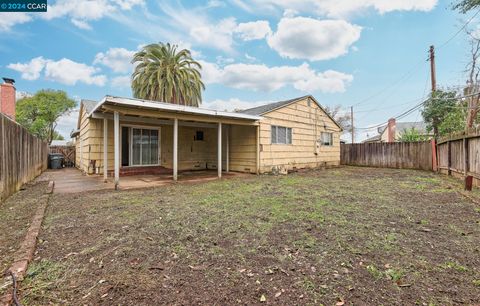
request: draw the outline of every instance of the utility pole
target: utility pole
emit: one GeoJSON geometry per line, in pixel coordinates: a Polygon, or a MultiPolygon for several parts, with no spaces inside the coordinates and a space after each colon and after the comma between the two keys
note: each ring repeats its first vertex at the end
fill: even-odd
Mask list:
{"type": "Polygon", "coordinates": [[[430,49],[429,51],[430,55],[429,57],[431,69],[431,77],[432,95],[436,90],[436,80],[435,61],[435,52],[433,44],[431,47],[430,45],[430,49]]]}
{"type": "Polygon", "coordinates": [[[351,138],[353,144],[355,139],[354,120],[353,107],[353,106],[351,106],[351,138]]]}

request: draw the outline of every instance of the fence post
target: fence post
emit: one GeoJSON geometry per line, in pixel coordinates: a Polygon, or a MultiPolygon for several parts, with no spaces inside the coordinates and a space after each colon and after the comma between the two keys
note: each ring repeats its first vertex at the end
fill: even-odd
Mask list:
{"type": "Polygon", "coordinates": [[[447,143],[447,174],[450,175],[451,175],[451,143],[449,140],[447,143]]]}
{"type": "Polygon", "coordinates": [[[434,139],[431,140],[432,158],[432,169],[435,173],[436,172],[438,171],[437,156],[437,149],[436,140],[434,139]]]}
{"type": "Polygon", "coordinates": [[[463,149],[464,157],[463,155],[464,167],[464,175],[466,176],[468,175],[469,163],[469,149],[468,147],[469,143],[468,138],[463,138],[463,149]]]}
{"type": "Polygon", "coordinates": [[[3,115],[0,114],[0,147],[1,145],[0,152],[0,203],[2,203],[4,197],[5,181],[6,176],[5,175],[5,161],[4,163],[5,157],[5,131],[4,120],[3,115]]]}

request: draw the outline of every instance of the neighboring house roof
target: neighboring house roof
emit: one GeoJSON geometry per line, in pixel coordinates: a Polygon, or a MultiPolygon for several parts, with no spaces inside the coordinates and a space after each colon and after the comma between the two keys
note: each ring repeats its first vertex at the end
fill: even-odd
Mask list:
{"type": "Polygon", "coordinates": [[[377,134],[379,135],[376,135],[372,137],[368,138],[363,141],[363,143],[373,142],[377,142],[381,140],[381,134],[377,134]]]}
{"type": "MultiPolygon", "coordinates": [[[[412,128],[416,129],[421,134],[427,135],[428,134],[426,124],[423,122],[398,122],[395,124],[395,128],[397,132],[403,132],[404,130],[408,130],[412,128]]],[[[387,125],[378,128],[378,131],[381,135],[385,130],[387,126],[387,125]]]]}
{"type": "Polygon", "coordinates": [[[238,111],[240,113],[248,114],[253,115],[257,115],[259,116],[268,113],[296,102],[304,99],[309,98],[315,102],[319,107],[341,130],[342,128],[325,110],[315,98],[311,95],[303,96],[287,100],[275,102],[268,104],[244,110],[238,111]]]}
{"type": "MultiPolygon", "coordinates": [[[[96,102],[95,106],[91,110],[87,112],[89,116],[105,104],[109,104],[139,108],[155,109],[167,112],[184,113],[184,114],[203,115],[217,117],[236,119],[257,120],[263,119],[261,116],[232,112],[220,111],[195,107],[162,102],[130,98],[126,98],[111,96],[105,96],[100,102],[96,102]]],[[[86,108],[92,105],[88,102],[83,104],[86,108]]]]}
{"type": "Polygon", "coordinates": [[[70,144],[70,142],[66,140],[52,140],[51,144],[49,145],[52,146],[69,146],[70,144]]]}

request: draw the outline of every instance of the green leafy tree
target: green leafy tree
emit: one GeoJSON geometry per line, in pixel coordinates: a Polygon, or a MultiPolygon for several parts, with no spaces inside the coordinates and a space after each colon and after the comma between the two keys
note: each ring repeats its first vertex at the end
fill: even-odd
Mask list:
{"type": "Polygon", "coordinates": [[[185,49],[178,51],[176,45],[165,44],[161,43],[156,43],[145,46],[134,55],[132,62],[136,67],[132,75],[132,87],[133,95],[137,98],[152,100],[171,103],[192,106],[200,106],[202,99],[202,91],[205,87],[202,81],[200,72],[201,66],[198,62],[194,61],[189,50],[185,49]]]}
{"type": "Polygon", "coordinates": [[[438,90],[431,94],[431,95],[424,105],[421,113],[425,122],[427,125],[427,131],[433,131],[435,137],[439,137],[439,127],[441,123],[445,120],[451,111],[457,107],[457,93],[453,91],[446,91],[438,90]]]}
{"type": "Polygon", "coordinates": [[[413,127],[409,129],[405,129],[401,132],[399,140],[401,142],[411,142],[424,141],[428,140],[428,136],[424,135],[421,134],[420,131],[413,127]]]}
{"type": "Polygon", "coordinates": [[[64,135],[62,135],[56,131],[54,131],[53,140],[64,140],[66,139],[62,136],[64,135]]]}
{"type": "Polygon", "coordinates": [[[21,99],[16,104],[16,118],[17,122],[26,128],[31,133],[45,140],[49,143],[59,135],[55,130],[58,121],[61,116],[67,114],[76,106],[76,102],[68,97],[67,93],[63,91],[49,90],[40,90],[35,95],[21,99]]]}
{"type": "Polygon", "coordinates": [[[438,125],[439,136],[445,136],[449,134],[454,133],[461,132],[465,130],[466,119],[467,115],[466,110],[467,105],[466,101],[456,105],[457,106],[450,110],[449,112],[442,122],[438,125]]]}
{"type": "Polygon", "coordinates": [[[456,10],[458,10],[464,14],[473,9],[480,7],[480,0],[461,0],[454,4],[453,7],[456,10]]]}

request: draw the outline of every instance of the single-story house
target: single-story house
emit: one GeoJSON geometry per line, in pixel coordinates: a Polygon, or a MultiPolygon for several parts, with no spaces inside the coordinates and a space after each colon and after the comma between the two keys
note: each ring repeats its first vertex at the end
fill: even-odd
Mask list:
{"type": "Polygon", "coordinates": [[[190,170],[216,169],[220,178],[223,171],[234,171],[252,173],[263,173],[275,171],[285,171],[311,167],[340,165],[340,137],[342,129],[325,111],[313,96],[309,95],[289,100],[273,103],[237,112],[227,112],[146,100],[108,96],[99,101],[81,100],[77,129],[72,134],[76,147],[76,166],[86,173],[103,173],[105,177],[113,175],[117,185],[121,175],[140,173],[172,173],[175,181],[179,171],[190,170]]]}
{"type": "Polygon", "coordinates": [[[382,126],[377,129],[378,134],[363,141],[364,143],[383,142],[395,142],[400,140],[403,133],[409,130],[414,129],[422,136],[428,139],[433,138],[433,133],[428,133],[426,125],[424,122],[398,122],[393,118],[388,120],[387,124],[382,126]]]}

